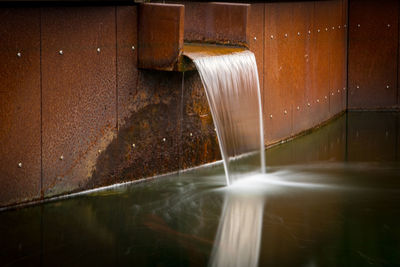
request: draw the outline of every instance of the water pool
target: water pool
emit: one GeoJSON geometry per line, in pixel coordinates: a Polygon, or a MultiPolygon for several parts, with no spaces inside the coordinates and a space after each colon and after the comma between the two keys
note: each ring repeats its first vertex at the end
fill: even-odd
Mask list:
{"type": "MultiPolygon", "coordinates": [[[[256,264],[263,266],[400,266],[400,114],[388,112],[351,112],[312,133],[266,151],[267,174],[250,179],[229,189],[225,187],[225,175],[222,163],[211,167],[202,168],[141,183],[128,185],[35,206],[0,212],[0,266],[74,266],[78,265],[161,266],[202,266],[209,265],[256,264]]],[[[253,162],[242,162],[245,167],[253,162]]]]}

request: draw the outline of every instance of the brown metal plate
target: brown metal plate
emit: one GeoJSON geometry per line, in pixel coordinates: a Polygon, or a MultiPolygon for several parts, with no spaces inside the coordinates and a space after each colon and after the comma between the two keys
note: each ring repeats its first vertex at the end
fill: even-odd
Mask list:
{"type": "Polygon", "coordinates": [[[343,56],[343,52],[344,42],[342,38],[342,26],[339,30],[338,26],[342,20],[342,1],[336,1],[327,2],[327,3],[331,12],[327,14],[329,22],[329,34],[330,54],[329,52],[330,60],[329,58],[330,66],[330,82],[329,91],[330,117],[335,115],[342,111],[342,96],[343,92],[342,88],[343,62],[342,64],[343,56]]]}
{"type": "Polygon", "coordinates": [[[264,26],[265,20],[264,15],[265,3],[256,3],[250,5],[250,11],[248,31],[249,39],[248,37],[249,46],[250,50],[254,53],[256,60],[259,79],[260,89],[261,93],[261,97],[263,97],[264,75],[264,26]]]}
{"type": "Polygon", "coordinates": [[[350,18],[349,33],[350,37],[349,50],[349,108],[385,108],[394,106],[396,104],[397,90],[397,71],[398,35],[398,1],[394,0],[375,1],[369,0],[354,0],[350,2],[350,18]]]}
{"type": "Polygon", "coordinates": [[[311,98],[311,89],[312,83],[311,79],[312,75],[313,45],[313,35],[308,33],[309,29],[311,31],[313,27],[314,2],[303,2],[301,3],[293,3],[293,29],[290,40],[291,46],[292,63],[293,93],[292,103],[293,111],[293,134],[298,133],[312,127],[312,123],[310,109],[307,105],[311,98]]]}
{"type": "MultiPolygon", "coordinates": [[[[60,8],[42,8],[42,100],[43,158],[43,189],[46,197],[84,188],[86,183],[95,171],[96,161],[114,137],[116,128],[116,56],[115,7],[64,7],[60,8]]],[[[114,181],[109,176],[109,183],[114,181]]]]}
{"type": "Polygon", "coordinates": [[[313,83],[312,88],[312,96],[309,107],[311,111],[312,125],[316,125],[330,118],[329,109],[329,93],[330,71],[330,55],[329,57],[330,49],[330,30],[329,32],[330,23],[328,14],[332,12],[330,9],[330,2],[315,2],[314,19],[314,28],[312,33],[314,36],[314,45],[313,72],[312,79],[313,83]]]}
{"type": "Polygon", "coordinates": [[[264,95],[263,100],[265,123],[264,122],[266,144],[270,144],[278,141],[290,136],[292,132],[292,109],[291,105],[292,91],[291,87],[293,83],[292,74],[291,50],[289,38],[293,38],[292,17],[292,3],[269,3],[265,5],[265,29],[264,72],[264,95]],[[288,37],[284,36],[288,33],[288,37]]]}
{"type": "Polygon", "coordinates": [[[142,68],[162,70],[173,70],[180,56],[183,45],[184,21],[184,6],[176,4],[141,4],[139,7],[139,27],[138,38],[139,42],[138,49],[138,59],[139,67],[142,68]]]}
{"type": "Polygon", "coordinates": [[[40,9],[22,9],[0,8],[0,41],[1,45],[0,52],[0,148],[0,206],[36,199],[40,197],[41,175],[41,160],[40,145],[41,141],[40,130],[40,9]],[[19,58],[16,53],[22,53],[19,58]],[[21,168],[17,165],[21,163],[21,168]]]}
{"type": "Polygon", "coordinates": [[[184,86],[182,94],[183,98],[182,117],[181,116],[182,126],[180,141],[180,164],[179,169],[185,169],[218,160],[222,159],[221,158],[216,132],[209,106],[201,80],[197,72],[184,72],[184,86]]]}
{"type": "Polygon", "coordinates": [[[117,23],[117,81],[118,103],[118,128],[122,127],[134,108],[131,103],[133,96],[136,92],[138,79],[137,60],[137,6],[117,6],[117,17],[116,15],[117,23]]]}
{"type": "Polygon", "coordinates": [[[205,42],[229,44],[248,44],[248,30],[250,5],[246,4],[228,3],[191,3],[187,2],[185,5],[185,28],[184,37],[185,41],[194,42],[205,42]]]}

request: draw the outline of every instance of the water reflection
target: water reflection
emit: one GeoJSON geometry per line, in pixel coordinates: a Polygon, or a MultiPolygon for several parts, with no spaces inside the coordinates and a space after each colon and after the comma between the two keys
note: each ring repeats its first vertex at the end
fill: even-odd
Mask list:
{"type": "Polygon", "coordinates": [[[247,266],[252,267],[258,266],[258,260],[259,256],[262,232],[262,224],[264,205],[264,198],[259,195],[228,194],[225,198],[223,210],[218,229],[212,252],[209,266],[247,266]]]}

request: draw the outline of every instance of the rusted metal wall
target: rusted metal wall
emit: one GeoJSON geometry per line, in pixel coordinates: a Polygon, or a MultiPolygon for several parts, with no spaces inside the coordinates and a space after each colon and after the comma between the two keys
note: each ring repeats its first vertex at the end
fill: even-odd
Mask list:
{"type": "Polygon", "coordinates": [[[343,0],[329,1],[304,2],[296,3],[271,3],[265,4],[265,38],[264,61],[264,84],[263,93],[265,136],[267,144],[274,143],[317,125],[325,121],[344,110],[343,100],[346,93],[343,86],[346,82],[345,73],[345,57],[347,45],[345,41],[346,31],[343,16],[343,0]]]}
{"type": "MultiPolygon", "coordinates": [[[[21,58],[14,58],[1,50],[1,57],[10,64],[1,64],[11,83],[0,92],[14,98],[2,98],[1,134],[7,136],[0,139],[8,154],[1,153],[7,163],[2,165],[2,172],[12,174],[11,178],[1,179],[2,190],[0,206],[40,197],[40,180],[43,179],[43,197],[47,197],[124,181],[132,180],[184,169],[220,159],[219,147],[206,97],[198,74],[194,71],[182,73],[138,69],[138,34],[137,30],[138,14],[137,6],[105,7],[50,7],[32,10],[20,9],[24,17],[32,17],[32,22],[18,27],[25,27],[16,34],[11,29],[16,25],[0,26],[16,40],[26,40],[29,48],[38,47],[29,52],[29,71],[22,85],[17,81],[19,73],[18,60],[25,60],[23,52],[21,58]],[[22,124],[11,134],[4,130],[5,126],[14,117],[22,124]],[[30,99],[19,99],[12,92],[20,90],[30,99]],[[30,141],[28,146],[19,140],[25,136],[18,132],[23,132],[30,141]],[[21,155],[23,168],[16,168],[21,155]],[[22,113],[11,113],[21,107],[22,113]],[[39,139],[42,126],[42,147],[39,139]],[[15,191],[6,191],[12,186],[15,191]],[[41,155],[43,160],[40,170],[41,155]]],[[[330,29],[344,20],[345,1],[336,1],[254,4],[246,11],[249,19],[243,32],[234,40],[245,40],[249,48],[255,53],[262,92],[266,144],[271,144],[317,125],[343,109],[342,93],[336,100],[329,95],[346,81],[344,75],[345,29],[330,29]]],[[[217,31],[207,33],[216,38],[225,38],[217,31]]],[[[11,50],[18,46],[12,40],[7,47],[11,50]]],[[[15,16],[15,11],[7,9],[8,16],[15,16]]],[[[197,4],[188,4],[189,8],[197,4]]],[[[23,65],[21,70],[27,71],[23,65]]]]}
{"type": "Polygon", "coordinates": [[[41,110],[40,83],[40,9],[16,9],[0,8],[0,96],[0,205],[6,205],[11,203],[27,201],[40,197],[41,169],[41,137],[40,114],[41,110]]]}
{"type": "Polygon", "coordinates": [[[350,0],[349,9],[349,85],[348,104],[350,109],[370,109],[394,107],[397,103],[396,98],[397,98],[398,52],[398,37],[399,33],[398,24],[399,4],[397,0],[384,0],[380,1],[368,0],[350,0]]]}
{"type": "Polygon", "coordinates": [[[95,168],[96,160],[116,134],[116,44],[115,7],[59,7],[55,8],[42,8],[42,91],[43,181],[43,191],[45,197],[60,194],[77,190],[85,185],[95,168]]]}

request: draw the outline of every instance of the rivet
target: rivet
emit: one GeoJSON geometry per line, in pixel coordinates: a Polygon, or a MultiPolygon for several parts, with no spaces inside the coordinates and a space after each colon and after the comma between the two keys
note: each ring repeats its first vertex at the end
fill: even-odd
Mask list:
{"type": "Polygon", "coordinates": [[[343,90],[344,92],[346,89],[346,87],[344,87],[343,90]]]}
{"type": "Polygon", "coordinates": [[[272,113],[270,116],[271,120],[273,117],[272,113]]]}
{"type": "Polygon", "coordinates": [[[63,55],[63,50],[60,50],[59,53],[61,55],[63,55]]]}
{"type": "Polygon", "coordinates": [[[214,131],[217,131],[216,127],[215,129],[214,127],[214,131]]]}
{"type": "Polygon", "coordinates": [[[332,91],[331,95],[334,96],[334,93],[332,91]]]}
{"type": "Polygon", "coordinates": [[[358,90],[360,88],[358,84],[356,87],[358,90]]]}
{"type": "Polygon", "coordinates": [[[340,93],[340,90],[338,88],[337,92],[340,93]]]}
{"type": "Polygon", "coordinates": [[[390,28],[392,26],[389,24],[387,24],[387,27],[390,28]]]}
{"type": "Polygon", "coordinates": [[[191,134],[190,132],[190,136],[193,136],[192,132],[191,134]]]}
{"type": "Polygon", "coordinates": [[[361,25],[359,24],[357,24],[357,26],[359,29],[361,25]]]}
{"type": "Polygon", "coordinates": [[[284,110],[284,114],[286,115],[287,114],[287,110],[284,110]]]}
{"type": "Polygon", "coordinates": [[[321,100],[317,99],[316,102],[319,103],[320,101],[321,100]]]}
{"type": "Polygon", "coordinates": [[[311,34],[311,30],[308,30],[308,34],[311,34]]]}
{"type": "Polygon", "coordinates": [[[320,29],[318,29],[317,32],[320,32],[320,29]]]}
{"type": "Polygon", "coordinates": [[[135,148],[135,143],[134,144],[133,142],[132,147],[135,148]]]}
{"type": "Polygon", "coordinates": [[[332,29],[333,30],[336,28],[333,26],[332,29]]]}
{"type": "Polygon", "coordinates": [[[19,169],[20,168],[22,168],[22,163],[20,161],[18,164],[19,169]]]}
{"type": "Polygon", "coordinates": [[[99,48],[97,48],[97,52],[100,53],[101,49],[99,48]]]}
{"type": "Polygon", "coordinates": [[[345,29],[347,26],[347,24],[345,24],[344,27],[345,29]]]}
{"type": "Polygon", "coordinates": [[[134,50],[135,50],[135,46],[132,46],[131,49],[134,50]]]}
{"type": "Polygon", "coordinates": [[[391,86],[387,85],[386,88],[389,89],[390,87],[391,86]]]}
{"type": "Polygon", "coordinates": [[[286,32],[284,36],[285,36],[286,39],[288,36],[288,34],[286,32]]]}
{"type": "Polygon", "coordinates": [[[166,138],[163,138],[162,141],[165,142],[166,140],[166,138]]]}
{"type": "Polygon", "coordinates": [[[21,53],[19,51],[17,54],[17,57],[21,57],[21,53]]]}
{"type": "Polygon", "coordinates": [[[341,27],[339,24],[338,26],[339,30],[341,27]]]}
{"type": "Polygon", "coordinates": [[[254,40],[257,40],[256,36],[255,38],[254,36],[254,40]]]}
{"type": "Polygon", "coordinates": [[[63,160],[64,158],[62,154],[60,157],[60,160],[63,160]]]}
{"type": "Polygon", "coordinates": [[[274,39],[274,36],[272,35],[269,37],[272,39],[274,39]]]}
{"type": "Polygon", "coordinates": [[[297,34],[299,37],[301,33],[299,32],[297,34]]]}
{"type": "Polygon", "coordinates": [[[101,150],[99,148],[98,153],[101,153],[101,150]]]}
{"type": "Polygon", "coordinates": [[[300,108],[301,107],[297,106],[297,110],[300,110],[300,108]]]}
{"type": "Polygon", "coordinates": [[[323,97],[326,99],[328,99],[328,97],[326,96],[323,97]]]}
{"type": "Polygon", "coordinates": [[[307,103],[307,106],[310,107],[312,105],[309,103],[307,103]]]}
{"type": "Polygon", "coordinates": [[[326,31],[328,31],[328,28],[325,28],[326,31]]]}

